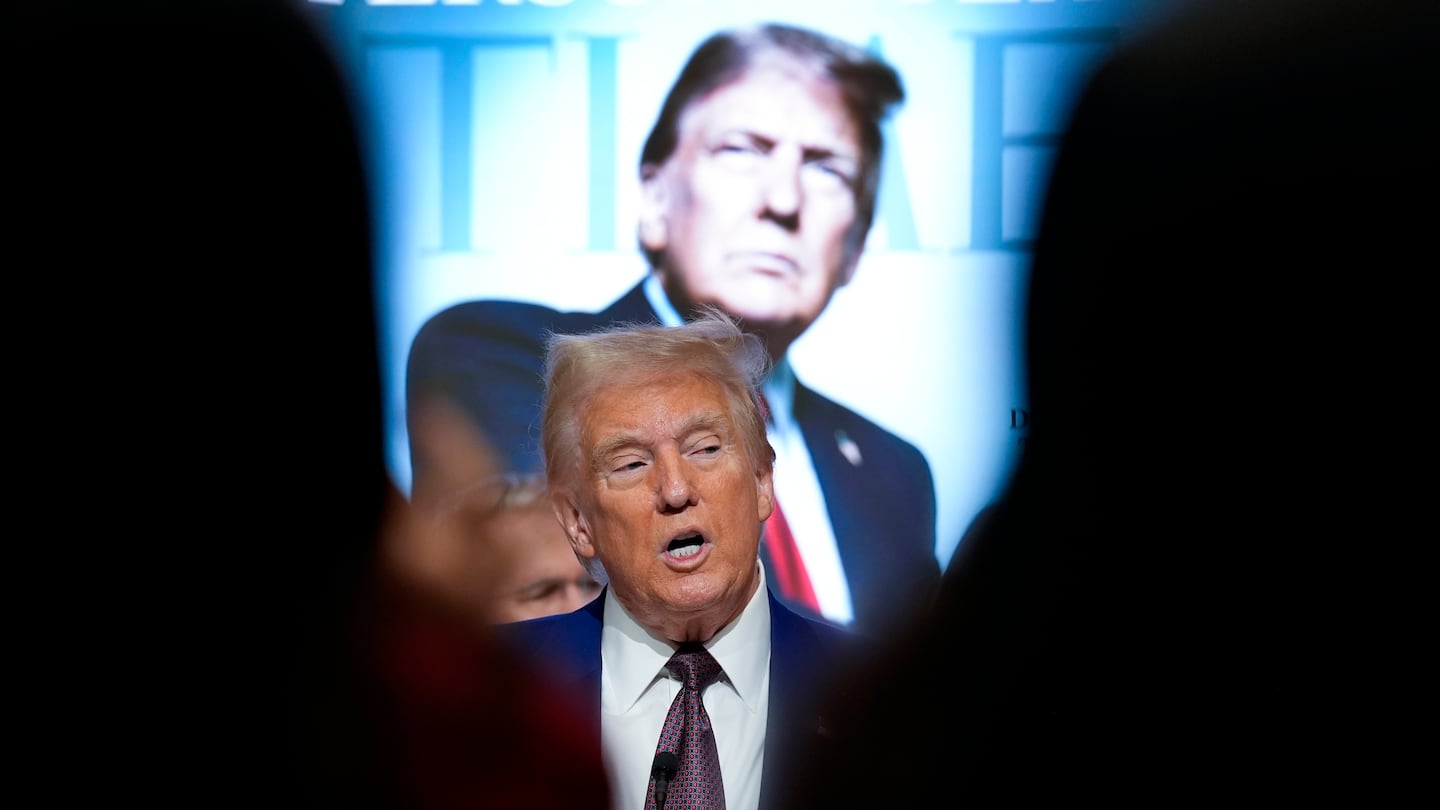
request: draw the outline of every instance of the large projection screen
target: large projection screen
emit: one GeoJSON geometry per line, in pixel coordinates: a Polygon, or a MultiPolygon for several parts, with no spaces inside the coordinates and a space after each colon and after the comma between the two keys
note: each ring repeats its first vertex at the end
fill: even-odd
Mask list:
{"type": "Polygon", "coordinates": [[[1089,71],[1132,22],[1132,3],[1109,0],[1033,2],[918,2],[914,0],[548,0],[392,1],[311,3],[332,40],[359,101],[374,188],[380,326],[389,467],[402,492],[411,485],[404,372],[410,343],[426,319],[457,301],[503,298],[577,310],[599,310],[632,286],[647,270],[636,242],[639,152],[665,92],[694,46],[716,29],[763,21],[796,23],[850,40],[881,55],[898,69],[908,97],[886,124],[886,152],[875,223],[856,275],[790,352],[798,378],[921,448],[932,469],[937,497],[936,559],[947,566],[969,522],[1004,486],[1023,447],[1027,418],[1021,328],[1029,259],[1048,170],[1072,101],[1089,71]]]}

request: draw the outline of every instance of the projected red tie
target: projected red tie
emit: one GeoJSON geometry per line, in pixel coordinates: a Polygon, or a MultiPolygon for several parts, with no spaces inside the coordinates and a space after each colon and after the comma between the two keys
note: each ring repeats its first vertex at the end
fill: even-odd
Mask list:
{"type": "MultiPolygon", "coordinates": [[[[792,532],[781,508],[777,493],[773,511],[765,523],[764,539],[769,563],[774,575],[773,580],[782,598],[787,602],[805,607],[818,614],[820,606],[792,532]]],[[[773,424],[768,402],[762,394],[760,401],[767,423],[773,424]]]]}
{"type": "Polygon", "coordinates": [[[788,524],[784,516],[777,497],[772,515],[766,522],[764,540],[767,546],[769,560],[774,570],[775,580],[782,597],[791,602],[804,606],[817,613],[819,609],[818,601],[788,524]]]}
{"type": "MultiPolygon", "coordinates": [[[[679,762],[678,769],[667,786],[663,805],[666,810],[723,810],[726,806],[723,784],[712,725],[701,698],[701,691],[719,676],[721,668],[711,654],[699,644],[684,644],[667,662],[666,668],[683,683],[669,710],[655,751],[675,753],[679,762]]],[[[657,784],[652,780],[646,802],[646,810],[657,810],[657,784]]]]}

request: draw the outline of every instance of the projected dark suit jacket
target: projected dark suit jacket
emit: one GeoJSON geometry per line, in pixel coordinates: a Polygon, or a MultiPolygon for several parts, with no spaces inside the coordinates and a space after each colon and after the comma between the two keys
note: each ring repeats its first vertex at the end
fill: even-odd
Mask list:
{"type": "MultiPolygon", "coordinates": [[[[770,589],[771,640],[770,689],[760,804],[761,809],[781,807],[780,797],[795,787],[784,780],[793,779],[799,762],[810,753],[833,745],[833,731],[823,709],[825,697],[843,696],[851,687],[848,677],[877,649],[855,634],[800,615],[782,605],[770,589]]],[[[563,694],[574,698],[582,716],[593,718],[595,724],[582,731],[599,735],[601,695],[601,642],[605,593],[573,612],[495,626],[499,639],[513,648],[563,694]]]]}
{"type": "MultiPolygon", "coordinates": [[[[934,554],[936,527],[936,494],[928,462],[915,446],[797,381],[794,410],[826,502],[852,598],[855,632],[882,633],[929,602],[939,584],[940,569],[934,554]],[[853,464],[841,451],[838,437],[846,437],[860,449],[862,464],[853,464]]],[[[411,346],[407,374],[407,399],[412,405],[422,398],[443,395],[466,411],[511,469],[518,471],[540,471],[543,467],[539,430],[543,391],[543,348],[547,333],[578,333],[619,322],[652,323],[659,320],[638,284],[601,312],[563,312],[535,304],[488,300],[459,303],[435,315],[422,327],[411,346]]],[[[416,492],[423,486],[428,462],[412,444],[412,466],[416,492]]]]}

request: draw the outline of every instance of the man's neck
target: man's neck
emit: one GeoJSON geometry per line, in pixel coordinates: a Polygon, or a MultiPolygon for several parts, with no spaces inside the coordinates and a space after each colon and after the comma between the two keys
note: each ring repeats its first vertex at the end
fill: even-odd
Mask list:
{"type": "MultiPolygon", "coordinates": [[[[685,321],[682,311],[692,309],[691,305],[684,303],[678,304],[671,299],[661,280],[659,271],[651,270],[643,282],[643,292],[662,325],[673,326],[682,325],[685,321]]],[[[794,336],[777,337],[775,331],[767,329],[762,325],[745,324],[746,331],[760,338],[775,365],[783,361],[789,346],[798,335],[794,336]]]]}

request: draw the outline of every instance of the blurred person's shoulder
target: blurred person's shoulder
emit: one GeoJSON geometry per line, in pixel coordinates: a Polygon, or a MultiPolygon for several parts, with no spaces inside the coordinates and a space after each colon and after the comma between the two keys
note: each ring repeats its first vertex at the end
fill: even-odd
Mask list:
{"type": "Polygon", "coordinates": [[[518,300],[496,299],[478,299],[454,303],[438,311],[426,320],[413,341],[412,354],[422,354],[429,349],[456,340],[480,340],[513,345],[542,344],[550,334],[566,334],[584,331],[596,325],[597,317],[594,313],[565,311],[543,304],[518,300]]]}

